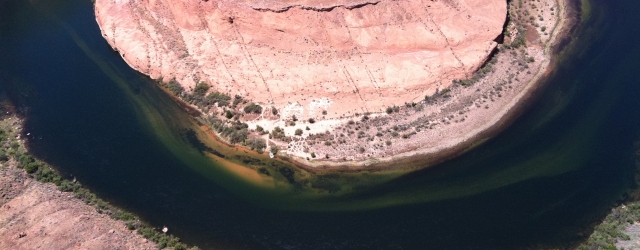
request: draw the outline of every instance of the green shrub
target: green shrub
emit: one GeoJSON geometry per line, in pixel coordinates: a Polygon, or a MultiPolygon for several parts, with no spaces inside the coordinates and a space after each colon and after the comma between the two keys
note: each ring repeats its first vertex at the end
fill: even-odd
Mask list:
{"type": "Polygon", "coordinates": [[[244,107],[244,112],[246,113],[250,113],[261,114],[262,112],[262,108],[261,106],[254,103],[252,103],[249,105],[244,107]]]}
{"type": "Polygon", "coordinates": [[[111,218],[118,220],[127,221],[136,220],[136,217],[132,214],[128,212],[124,211],[120,209],[116,209],[111,215],[111,218]]]}
{"type": "Polygon", "coordinates": [[[72,192],[78,189],[79,188],[79,184],[76,183],[65,179],[64,181],[63,179],[58,187],[59,190],[63,192],[72,192]]]}
{"type": "Polygon", "coordinates": [[[232,107],[234,107],[234,108],[239,104],[242,102],[243,102],[243,97],[239,95],[235,95],[234,98],[232,107]]]}
{"type": "Polygon", "coordinates": [[[40,167],[40,163],[38,162],[29,162],[24,168],[27,173],[32,174],[36,172],[40,167]]]}
{"type": "Polygon", "coordinates": [[[4,143],[4,140],[5,142],[8,138],[8,136],[5,130],[1,129],[0,130],[0,144],[4,143]]]}
{"type": "Polygon", "coordinates": [[[166,83],[161,81],[161,85],[167,89],[174,94],[174,95],[179,96],[184,92],[184,88],[175,80],[177,79],[173,79],[166,83]]]}
{"type": "Polygon", "coordinates": [[[30,155],[26,154],[23,154],[19,156],[18,161],[19,164],[18,165],[19,168],[25,168],[27,164],[34,161],[34,160],[30,155]]]}
{"type": "Polygon", "coordinates": [[[9,156],[8,156],[6,151],[2,149],[0,149],[0,162],[5,162],[9,160],[9,156]]]}
{"type": "Polygon", "coordinates": [[[194,96],[203,97],[204,97],[208,90],[209,90],[210,86],[204,82],[199,82],[194,89],[193,94],[194,96]]]}
{"type": "Polygon", "coordinates": [[[295,131],[295,135],[298,136],[302,135],[303,134],[303,130],[301,129],[296,129],[295,131]]]}
{"type": "Polygon", "coordinates": [[[274,154],[274,155],[277,154],[280,149],[278,146],[274,145],[270,147],[270,152],[274,154]]]}
{"type": "Polygon", "coordinates": [[[518,27],[517,28],[518,34],[517,36],[510,45],[510,47],[517,48],[518,48],[521,46],[526,46],[526,29],[520,26],[518,27]]]}
{"type": "Polygon", "coordinates": [[[260,138],[254,138],[246,141],[247,146],[250,147],[251,150],[255,150],[259,152],[261,154],[266,147],[266,144],[264,140],[260,138]]]}
{"type": "Polygon", "coordinates": [[[214,91],[206,96],[205,99],[207,105],[212,105],[216,103],[217,103],[219,107],[224,107],[228,106],[231,99],[228,95],[221,93],[217,91],[214,91]]]}

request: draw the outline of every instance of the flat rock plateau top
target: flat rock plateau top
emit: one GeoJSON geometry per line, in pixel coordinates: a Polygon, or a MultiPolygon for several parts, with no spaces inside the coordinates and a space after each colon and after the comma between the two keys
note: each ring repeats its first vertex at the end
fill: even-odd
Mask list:
{"type": "Polygon", "coordinates": [[[452,84],[452,80],[467,78],[484,63],[497,44],[494,40],[502,33],[507,13],[507,2],[503,0],[305,0],[288,0],[266,1],[244,0],[96,0],[95,6],[96,18],[107,41],[133,68],[154,78],[175,79],[188,91],[193,89],[197,81],[203,81],[212,86],[211,90],[240,96],[264,106],[272,106],[283,111],[295,109],[299,119],[321,117],[320,110],[327,110],[325,119],[335,118],[367,112],[381,112],[387,107],[420,100],[452,84]]]}

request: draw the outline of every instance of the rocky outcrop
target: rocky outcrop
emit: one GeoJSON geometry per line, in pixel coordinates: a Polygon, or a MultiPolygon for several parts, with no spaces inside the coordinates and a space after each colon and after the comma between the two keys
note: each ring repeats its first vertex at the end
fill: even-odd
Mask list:
{"type": "Polygon", "coordinates": [[[423,99],[426,94],[448,87],[453,79],[466,78],[482,64],[497,44],[493,41],[501,34],[507,13],[506,0],[333,0],[329,1],[309,0],[285,0],[267,1],[243,0],[96,0],[95,6],[96,18],[107,41],[132,67],[154,78],[177,79],[187,90],[192,89],[197,81],[205,81],[215,89],[232,95],[239,94],[260,104],[282,108],[295,106],[303,109],[303,118],[319,116],[318,108],[327,109],[327,118],[365,112],[378,112],[389,106],[423,99]],[[328,104],[323,106],[315,105],[319,100],[328,104]]]}

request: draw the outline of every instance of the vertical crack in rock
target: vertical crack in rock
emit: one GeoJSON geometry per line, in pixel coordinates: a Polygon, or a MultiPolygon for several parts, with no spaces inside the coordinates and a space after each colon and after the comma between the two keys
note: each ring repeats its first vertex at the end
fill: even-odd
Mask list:
{"type": "Polygon", "coordinates": [[[273,103],[273,97],[264,77],[259,68],[253,59],[249,50],[247,49],[246,44],[243,37],[235,26],[235,24],[232,24],[233,27],[236,33],[241,40],[241,44],[240,45],[246,54],[247,59],[251,62],[260,78],[261,78],[263,84],[266,90],[269,95],[269,103],[273,103]]]}
{"type": "MultiPolygon", "coordinates": [[[[343,67],[343,73],[344,73],[346,77],[348,82],[351,83],[355,90],[356,95],[358,96],[360,100],[366,103],[365,99],[362,96],[356,82],[353,79],[351,75],[345,66],[341,66],[343,67]]],[[[363,108],[366,110],[367,110],[366,104],[363,108]]]]}

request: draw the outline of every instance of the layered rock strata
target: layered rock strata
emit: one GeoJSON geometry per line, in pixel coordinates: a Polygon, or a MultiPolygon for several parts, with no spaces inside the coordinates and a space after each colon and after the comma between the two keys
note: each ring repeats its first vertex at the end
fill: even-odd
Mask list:
{"type": "Polygon", "coordinates": [[[133,68],[154,78],[175,79],[189,91],[197,82],[203,81],[211,85],[212,89],[232,95],[238,94],[265,106],[273,106],[279,109],[297,108],[299,119],[320,116],[320,109],[326,110],[326,119],[366,112],[379,112],[390,106],[418,100],[450,85],[453,79],[467,78],[484,63],[496,44],[495,39],[502,33],[507,11],[507,3],[503,0],[334,0],[328,1],[304,0],[257,1],[253,0],[96,0],[95,6],[96,18],[107,41],[133,68]]]}

